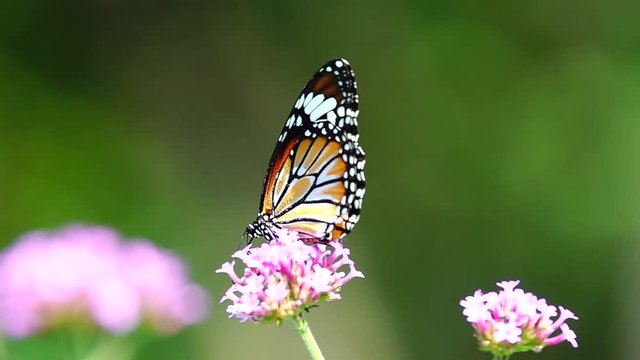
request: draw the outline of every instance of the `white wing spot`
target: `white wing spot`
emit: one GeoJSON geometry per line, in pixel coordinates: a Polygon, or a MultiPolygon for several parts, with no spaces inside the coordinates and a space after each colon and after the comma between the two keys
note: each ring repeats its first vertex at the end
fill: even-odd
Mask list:
{"type": "Polygon", "coordinates": [[[335,124],[335,121],[337,117],[334,111],[329,111],[327,114],[327,119],[330,123],[335,124]]]}
{"type": "Polygon", "coordinates": [[[304,100],[304,95],[301,95],[297,100],[294,106],[297,110],[298,109],[301,107],[304,100]]]}
{"type": "Polygon", "coordinates": [[[278,141],[282,142],[286,137],[287,135],[287,131],[284,131],[280,136],[278,140],[278,141]]]}
{"type": "Polygon", "coordinates": [[[309,114],[314,110],[323,102],[324,98],[325,98],[323,94],[319,94],[314,97],[308,102],[305,101],[304,113],[309,114]]]}
{"type": "Polygon", "coordinates": [[[313,97],[313,93],[308,93],[305,98],[303,102],[303,106],[307,106],[307,105],[311,100],[313,97]]]}
{"type": "MultiPolygon", "coordinates": [[[[320,104],[310,113],[310,117],[311,121],[315,121],[327,113],[335,108],[337,104],[337,102],[335,98],[332,97],[325,100],[320,104]]],[[[310,107],[314,103],[315,99],[305,109],[305,113],[310,107]]],[[[318,95],[320,96],[325,97],[322,95],[318,95]]]]}

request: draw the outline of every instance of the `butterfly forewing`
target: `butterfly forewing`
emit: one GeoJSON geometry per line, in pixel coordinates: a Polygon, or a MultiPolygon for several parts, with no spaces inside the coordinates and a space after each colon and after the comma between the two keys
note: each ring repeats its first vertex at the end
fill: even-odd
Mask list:
{"type": "Polygon", "coordinates": [[[353,227],[358,220],[365,190],[364,166],[365,162],[364,152],[358,142],[357,118],[358,114],[358,98],[353,71],[346,60],[339,59],[328,62],[320,69],[307,84],[296,101],[277,142],[266,173],[260,202],[258,219],[246,229],[248,233],[270,238],[273,228],[284,228],[296,231],[307,239],[321,241],[333,241],[342,239],[353,227]]]}

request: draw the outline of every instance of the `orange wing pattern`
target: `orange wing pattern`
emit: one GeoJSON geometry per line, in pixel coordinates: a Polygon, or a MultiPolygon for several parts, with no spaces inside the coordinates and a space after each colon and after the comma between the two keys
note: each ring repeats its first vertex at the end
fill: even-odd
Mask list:
{"type": "Polygon", "coordinates": [[[265,177],[257,220],[247,226],[246,233],[251,237],[263,236],[268,240],[274,237],[274,228],[283,228],[296,231],[304,239],[324,242],[341,240],[351,231],[359,219],[365,188],[364,168],[365,162],[364,152],[358,142],[357,116],[358,112],[358,99],[353,71],[346,60],[338,59],[329,62],[320,69],[303,90],[295,104],[278,140],[265,177]]]}

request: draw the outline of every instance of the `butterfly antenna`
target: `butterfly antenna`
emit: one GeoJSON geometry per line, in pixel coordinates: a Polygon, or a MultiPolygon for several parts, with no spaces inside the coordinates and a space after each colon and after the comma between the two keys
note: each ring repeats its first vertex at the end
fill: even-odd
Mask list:
{"type": "Polygon", "coordinates": [[[255,237],[250,235],[247,231],[248,230],[245,230],[239,241],[237,248],[237,250],[239,250],[247,245],[251,244],[255,237]]]}
{"type": "Polygon", "coordinates": [[[243,246],[243,242],[244,242],[246,246],[247,241],[245,240],[247,237],[247,232],[245,229],[245,231],[240,238],[237,246],[237,250],[240,250],[243,246]]]}

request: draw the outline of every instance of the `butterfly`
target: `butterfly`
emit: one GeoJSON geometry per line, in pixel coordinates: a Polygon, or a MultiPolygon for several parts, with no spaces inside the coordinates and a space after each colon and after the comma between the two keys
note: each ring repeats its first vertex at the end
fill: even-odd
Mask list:
{"type": "Polygon", "coordinates": [[[250,238],[262,237],[269,241],[275,238],[276,229],[294,230],[303,241],[325,243],[342,240],[352,230],[359,219],[365,190],[365,153],[358,141],[358,95],[354,72],[346,59],[335,59],[322,66],[306,85],[295,102],[277,141],[264,177],[257,218],[246,227],[245,234],[250,238]]]}

